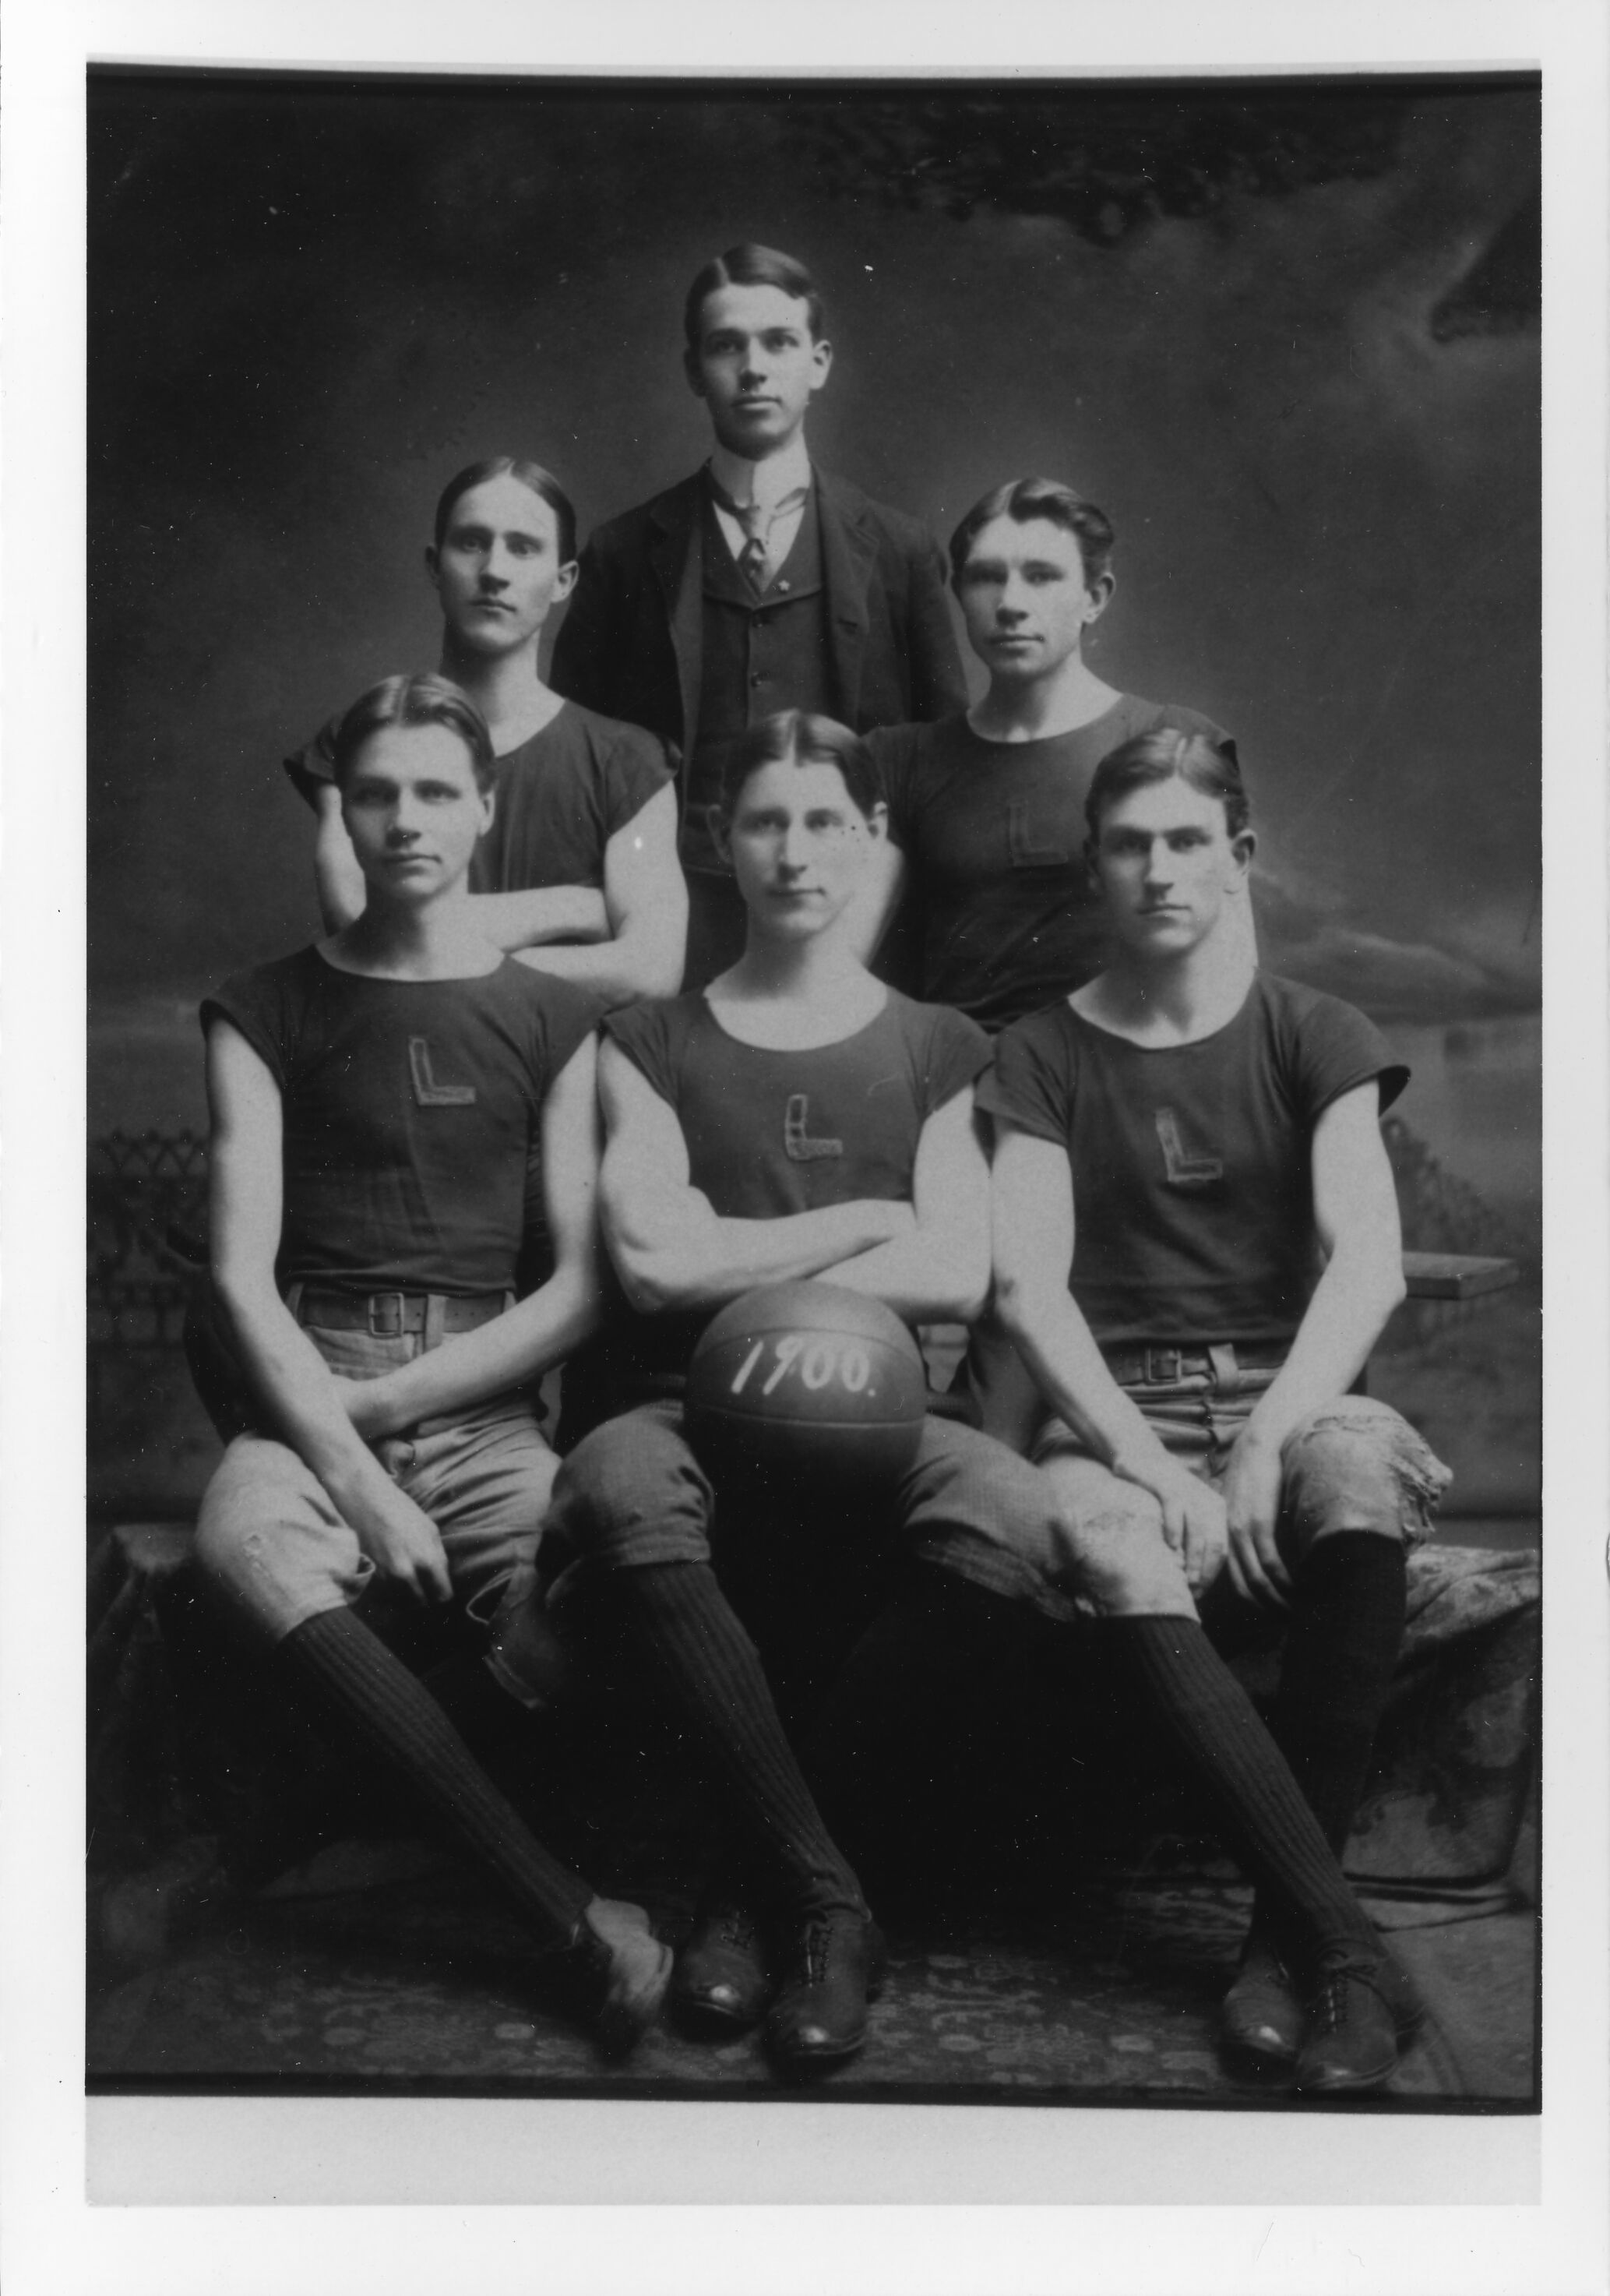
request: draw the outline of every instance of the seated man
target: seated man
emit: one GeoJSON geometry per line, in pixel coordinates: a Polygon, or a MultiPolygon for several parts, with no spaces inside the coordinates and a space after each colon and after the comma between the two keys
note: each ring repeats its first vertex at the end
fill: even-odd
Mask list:
{"type": "MultiPolygon", "coordinates": [[[[548,1653],[534,1599],[535,1551],[556,1466],[519,1388],[560,1359],[597,1320],[595,1004],[576,989],[510,961],[476,932],[467,890],[471,856],[492,816],[491,737],[470,700],[445,679],[392,678],[364,696],[342,719],[332,763],[367,898],[357,921],[315,947],[236,977],[202,1005],[211,1113],[212,1267],[216,1296],[248,1382],[255,1423],[231,1443],[203,1500],[197,1552],[205,1576],[254,1632],[274,1644],[289,1697],[310,1699],[367,1747],[504,1887],[549,1951],[567,1951],[611,2040],[631,2039],[655,2015],[670,1965],[640,1908],[603,1899],[543,1849],[477,1765],[438,1704],[359,1614],[365,1599],[462,1607],[482,1631],[490,1680],[523,1705],[540,1702],[548,1653]],[[542,1288],[512,1306],[527,1157],[539,1134],[555,1267],[542,1288]]],[[[470,1697],[497,1701],[477,1667],[470,1697]]]]}
{"type": "Polygon", "coordinates": [[[1448,1473],[1396,1413],[1351,1390],[1402,1289],[1396,1200],[1377,1119],[1407,1079],[1372,1024],[1345,1004],[1258,972],[1240,922],[1254,840],[1234,750],[1197,735],[1167,730],[1144,734],[1102,759],[1089,792],[1087,854],[1111,937],[1110,967],[1070,996],[1004,1031],[979,1099],[995,1119],[995,1272],[998,1308],[1043,1398],[1035,1457],[1055,1488],[1064,1528],[1048,1571],[1083,1592],[1125,1651],[1181,1753],[1213,1779],[1259,1884],[1251,1941],[1224,2010],[1226,2039],[1261,2064],[1294,2065],[1299,2089],[1339,2093],[1386,2080],[1418,2007],[1338,1870],[1402,1633],[1405,1545],[1424,1538],[1448,1473]],[[1285,1620],[1288,1636],[1271,1741],[1202,1631],[1260,1610],[1285,1620]]]}
{"type": "MultiPolygon", "coordinates": [[[[757,1541],[776,1542],[776,1523],[715,1492],[684,1435],[679,1382],[701,1327],[723,1304],[764,1283],[818,1275],[883,1301],[909,1323],[976,1314],[988,1281],[988,1175],[974,1127],[972,1083],[988,1060],[987,1040],[960,1015],[912,1003],[873,979],[854,955],[854,904],[884,832],[864,742],[833,721],[789,711],[750,730],[731,756],[715,834],[748,914],[745,954],[705,991],[610,1015],[599,1071],[609,1136],[603,1168],[604,1234],[637,1320],[615,1342],[648,1400],[593,1431],[562,1464],[549,1522],[605,1580],[646,1648],[692,1751],[741,1841],[744,1903],[711,1894],[674,1982],[681,2004],[737,2027],[762,2016],[777,1975],[766,2038],[786,2069],[833,2063],[859,2047],[882,1950],[859,1882],[821,1817],[774,1702],[771,1681],[727,1591],[753,1578],[757,1541]],[[780,1948],[770,1972],[754,1939],[756,1915],[780,1948]]],[[[1040,1582],[1017,1551],[1042,1552],[1055,1528],[1050,1488],[1031,1467],[972,1430],[928,1418],[914,1463],[864,1528],[864,1539],[951,1574],[961,1597],[1034,1599],[1040,1582]]],[[[804,1527],[804,1546],[821,1550],[841,1531],[842,1505],[804,1527]]],[[[865,1548],[844,1538],[847,1571],[865,1548]]]]}
{"type": "Polygon", "coordinates": [[[857,729],[936,717],[963,706],[967,692],[944,597],[944,557],[921,525],[813,463],[805,439],[808,410],[833,364],[821,296],[805,266],[777,250],[749,243],[731,248],[699,270],[684,301],[686,381],[707,408],[714,437],[710,460],[691,477],[595,529],[583,554],[578,587],[555,644],[552,681],[560,694],[661,735],[681,763],[682,856],[691,898],[684,986],[696,989],[734,962],[744,947],[745,911],[707,825],[729,752],[748,727],[788,708],[827,713],[857,729]]]}

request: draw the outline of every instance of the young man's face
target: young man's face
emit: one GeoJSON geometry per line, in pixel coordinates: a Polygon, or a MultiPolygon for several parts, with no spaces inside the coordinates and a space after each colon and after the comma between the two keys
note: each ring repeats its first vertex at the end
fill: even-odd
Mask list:
{"type": "Polygon", "coordinates": [[[872,849],[884,834],[885,808],[879,803],[870,816],[860,812],[837,764],[780,760],[758,768],[743,784],[732,818],[718,834],[733,865],[737,882],[755,927],[773,938],[808,939],[826,929],[842,914],[862,881],[872,849]]]}
{"type": "Polygon", "coordinates": [[[443,725],[381,727],[365,741],[348,770],[342,789],[342,815],[370,892],[394,905],[423,903],[451,889],[466,876],[477,841],[491,823],[492,798],[478,789],[471,758],[459,735],[443,725]]]}
{"type": "Polygon", "coordinates": [[[1249,831],[1230,838],[1223,802],[1176,776],[1136,790],[1107,808],[1101,817],[1092,865],[1112,931],[1124,947],[1135,956],[1170,959],[1190,953],[1205,940],[1244,888],[1255,841],[1249,831]]]}
{"type": "Polygon", "coordinates": [[[828,341],[812,339],[806,302],[770,285],[732,285],[715,291],[704,299],[698,342],[686,352],[685,364],[691,388],[707,403],[718,441],[731,452],[756,462],[778,452],[798,436],[811,398],[826,381],[833,356],[828,341]]]}
{"type": "Polygon", "coordinates": [[[553,604],[568,595],[577,575],[576,562],[560,559],[558,519],[552,507],[511,475],[503,473],[467,490],[454,505],[441,545],[426,551],[427,563],[451,636],[466,651],[491,656],[517,652],[539,632],[553,604]]]}
{"type": "Polygon", "coordinates": [[[1113,586],[1108,574],[1089,583],[1077,536],[1050,520],[1034,519],[1021,522],[1003,514],[977,530],[956,585],[970,644],[997,685],[1030,684],[1052,675],[1081,651],[1085,630],[1103,611],[1113,586]]]}

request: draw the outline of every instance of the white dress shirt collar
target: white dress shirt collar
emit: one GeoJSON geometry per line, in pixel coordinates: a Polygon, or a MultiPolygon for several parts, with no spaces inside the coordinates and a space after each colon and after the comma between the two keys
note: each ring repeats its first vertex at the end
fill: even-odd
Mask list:
{"type": "Polygon", "coordinates": [[[798,436],[777,455],[755,462],[736,455],[717,443],[709,458],[709,466],[715,479],[735,503],[745,506],[753,502],[769,509],[785,496],[811,484],[811,465],[803,436],[798,436]]]}

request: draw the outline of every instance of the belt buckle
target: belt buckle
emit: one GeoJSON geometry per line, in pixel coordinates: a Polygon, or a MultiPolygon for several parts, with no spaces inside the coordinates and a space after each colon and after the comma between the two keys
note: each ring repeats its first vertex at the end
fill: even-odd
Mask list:
{"type": "Polygon", "coordinates": [[[1148,1384],[1176,1384],[1182,1378],[1183,1353],[1179,1348],[1154,1348],[1148,1345],[1144,1351],[1145,1376],[1148,1384]]]}
{"type": "Polygon", "coordinates": [[[392,1337],[404,1335],[405,1292],[399,1289],[370,1294],[366,1302],[369,1334],[379,1337],[392,1337]],[[377,1309],[384,1309],[389,1303],[395,1303],[393,1311],[394,1320],[388,1324],[377,1323],[377,1309]]]}

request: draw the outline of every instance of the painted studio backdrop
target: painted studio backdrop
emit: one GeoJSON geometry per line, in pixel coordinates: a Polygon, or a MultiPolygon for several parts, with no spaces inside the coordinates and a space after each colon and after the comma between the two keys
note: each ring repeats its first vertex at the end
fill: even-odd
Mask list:
{"type": "Polygon", "coordinates": [[[816,456],[944,535],[988,486],[1033,472],[1072,480],[1114,520],[1119,588],[1091,657],[1115,685],[1204,709],[1238,734],[1262,837],[1256,914],[1266,963],[1363,1005],[1415,1065],[1392,1140],[1412,1242],[1518,1258],[1524,1281],[1481,1312],[1402,1310],[1376,1381],[1459,1465],[1458,1515],[1513,1523],[1537,1513],[1539,1137],[1538,97],[1524,81],[938,90],[603,88],[103,73],[90,85],[92,1499],[102,1511],[183,1512],[216,1456],[174,1348],[182,1275],[164,1239],[194,1201],[204,1111],[195,1001],[219,977],[315,937],[311,821],[279,761],[374,678],[434,663],[438,622],[421,559],[437,490],[460,465],[495,451],[533,455],[558,472],[588,528],[693,468],[708,432],[679,366],[682,294],[706,257],[746,237],[797,252],[819,276],[838,362],[811,422],[816,456]]]}

